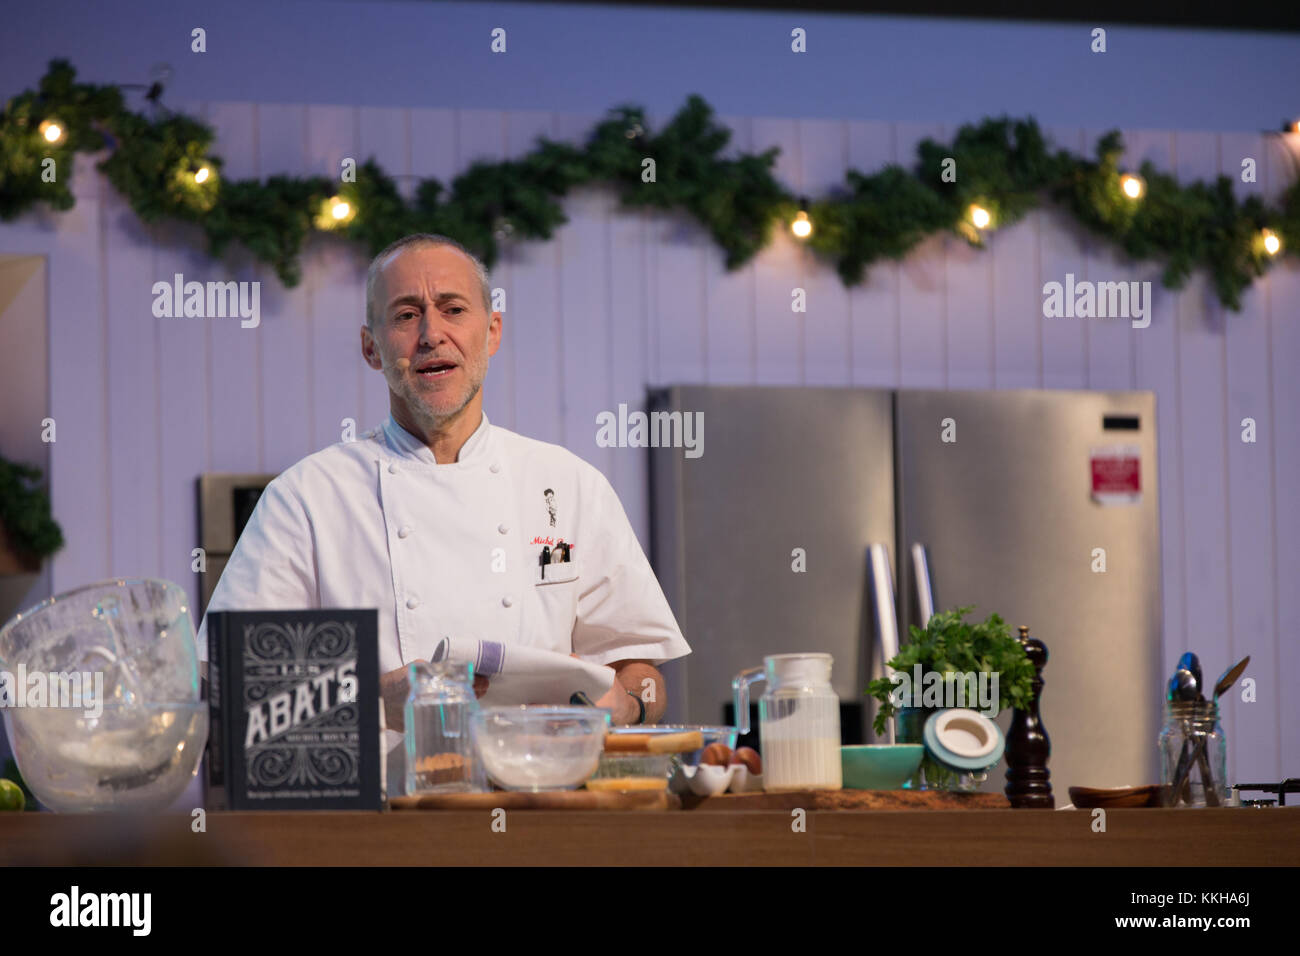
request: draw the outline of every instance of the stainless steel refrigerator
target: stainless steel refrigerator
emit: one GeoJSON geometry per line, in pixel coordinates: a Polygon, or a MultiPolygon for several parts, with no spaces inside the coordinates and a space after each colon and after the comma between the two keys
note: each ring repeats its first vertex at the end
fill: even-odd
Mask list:
{"type": "MultiPolygon", "coordinates": [[[[651,451],[652,562],[694,653],[665,667],[671,701],[665,720],[713,723],[723,719],[732,675],[780,651],[825,651],[834,655],[833,685],[844,707],[844,740],[873,740],[865,687],[882,670],[882,640],[889,647],[893,620],[902,641],[925,612],[927,583],[937,611],[973,603],[972,621],[996,611],[1014,628],[1024,624],[1049,647],[1041,714],[1052,744],[1051,780],[1058,807],[1068,802],[1068,785],[1117,786],[1157,782],[1162,690],[1160,667],[1161,598],[1154,397],[1150,392],[959,391],[680,386],[651,393],[649,411],[702,413],[706,441],[698,458],[667,447],[651,451]],[[871,545],[886,545],[889,576],[869,561],[871,545]]],[[[1001,790],[1006,766],[998,764],[982,789],[1001,790]]],[[[997,718],[1005,731],[1010,713],[997,718]]]]}

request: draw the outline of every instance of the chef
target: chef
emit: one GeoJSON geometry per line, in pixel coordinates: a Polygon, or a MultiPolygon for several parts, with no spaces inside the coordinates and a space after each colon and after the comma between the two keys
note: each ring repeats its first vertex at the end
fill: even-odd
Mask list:
{"type": "MultiPolygon", "coordinates": [[[[619,501],[603,473],[565,449],[491,425],[482,409],[484,377],[502,336],[502,314],[489,310],[490,290],[484,265],[453,239],[420,233],[395,241],[372,261],[367,278],[366,323],[360,330],[362,356],[388,382],[391,412],[381,427],[355,441],[339,443],[302,459],[266,486],[221,576],[207,610],[336,607],[379,608],[379,662],[390,748],[400,741],[409,662],[429,657],[441,636],[484,638],[560,652],[610,669],[610,688],[593,703],[611,710],[616,724],[651,723],[661,718],[668,697],[657,664],[690,652],[619,501]]],[[[491,682],[479,675],[474,690],[491,703],[491,682]]],[[[206,615],[197,640],[200,656],[206,658],[206,615]]]]}

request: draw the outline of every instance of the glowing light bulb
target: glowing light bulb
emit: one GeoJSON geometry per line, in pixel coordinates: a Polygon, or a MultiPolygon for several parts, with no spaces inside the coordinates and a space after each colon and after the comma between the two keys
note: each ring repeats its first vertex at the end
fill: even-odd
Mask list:
{"type": "Polygon", "coordinates": [[[1121,188],[1125,195],[1131,199],[1139,199],[1144,193],[1145,189],[1145,185],[1141,178],[1132,174],[1125,174],[1121,179],[1121,188]]]}
{"type": "Polygon", "coordinates": [[[791,230],[795,236],[801,239],[807,238],[811,233],[813,228],[806,211],[800,210],[791,226],[791,230]]]}
{"type": "Polygon", "coordinates": [[[334,195],[321,201],[313,221],[316,228],[325,231],[335,230],[345,226],[351,222],[357,214],[357,209],[338,195],[334,195]]]}
{"type": "Polygon", "coordinates": [[[970,219],[977,229],[984,229],[988,227],[991,221],[991,216],[989,212],[979,205],[972,205],[970,208],[970,219]]]}
{"type": "Polygon", "coordinates": [[[40,133],[47,142],[52,144],[62,141],[64,137],[64,130],[59,122],[52,120],[44,120],[38,128],[40,133]]]}
{"type": "Polygon", "coordinates": [[[194,179],[197,184],[201,184],[207,181],[210,175],[210,170],[208,167],[204,166],[195,173],[194,179]]]}
{"type": "Polygon", "coordinates": [[[1275,256],[1280,251],[1282,243],[1280,238],[1271,230],[1265,229],[1261,231],[1261,236],[1264,249],[1271,256],[1275,256]]]}

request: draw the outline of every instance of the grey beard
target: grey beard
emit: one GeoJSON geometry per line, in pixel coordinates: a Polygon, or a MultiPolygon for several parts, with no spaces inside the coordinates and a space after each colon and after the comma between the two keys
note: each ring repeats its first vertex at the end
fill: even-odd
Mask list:
{"type": "Polygon", "coordinates": [[[419,401],[417,395],[409,394],[407,403],[417,423],[426,431],[441,431],[444,427],[464,410],[481,389],[481,383],[472,385],[463,403],[452,411],[442,415],[432,413],[423,402],[419,401]]]}

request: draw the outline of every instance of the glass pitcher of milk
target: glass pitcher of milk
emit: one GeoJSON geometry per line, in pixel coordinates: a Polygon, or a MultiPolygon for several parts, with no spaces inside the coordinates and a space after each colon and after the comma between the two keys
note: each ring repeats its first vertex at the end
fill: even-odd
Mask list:
{"type": "Polygon", "coordinates": [[[739,734],[749,732],[749,686],[763,680],[767,688],[759,702],[760,730],[764,790],[842,789],[839,699],[830,684],[833,657],[827,653],[774,654],[764,658],[764,667],[744,670],[733,679],[733,692],[739,734]]]}

